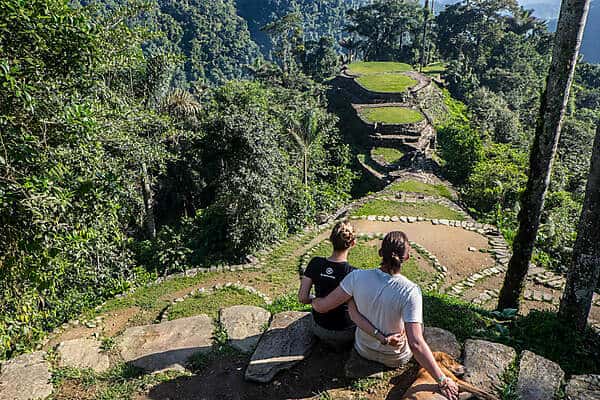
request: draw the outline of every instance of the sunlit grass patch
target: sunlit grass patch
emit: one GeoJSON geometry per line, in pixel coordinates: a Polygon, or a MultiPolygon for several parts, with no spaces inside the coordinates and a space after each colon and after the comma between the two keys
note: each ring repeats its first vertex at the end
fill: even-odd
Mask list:
{"type": "Polygon", "coordinates": [[[424,118],[423,114],[417,110],[411,108],[405,107],[388,106],[390,107],[373,107],[363,109],[360,113],[363,118],[369,122],[373,123],[377,122],[391,124],[407,124],[416,123],[422,121],[424,118]]]}
{"type": "Polygon", "coordinates": [[[390,185],[388,189],[395,192],[406,192],[419,193],[427,195],[437,196],[444,197],[450,199],[453,197],[451,191],[445,185],[441,184],[431,184],[418,181],[414,180],[407,180],[405,181],[395,182],[390,185]]]}
{"type": "Polygon", "coordinates": [[[443,62],[437,62],[428,65],[422,68],[422,72],[429,75],[435,75],[440,74],[446,71],[447,67],[443,62]]]}
{"type": "Polygon", "coordinates": [[[392,62],[388,61],[382,62],[368,62],[360,61],[348,65],[348,70],[350,74],[357,75],[363,75],[383,73],[398,72],[403,72],[412,70],[412,67],[408,64],[397,62],[392,62]]]}
{"type": "Polygon", "coordinates": [[[404,156],[403,152],[397,149],[393,148],[379,147],[375,147],[377,148],[373,148],[371,153],[372,157],[377,159],[383,161],[388,164],[393,164],[397,162],[404,156]]]}
{"type": "Polygon", "coordinates": [[[357,82],[366,89],[376,92],[389,93],[397,93],[404,92],[409,88],[417,84],[416,80],[402,73],[387,73],[383,74],[364,75],[356,78],[357,82]]]}
{"type": "Polygon", "coordinates": [[[262,307],[266,307],[264,300],[256,294],[241,289],[230,287],[206,293],[200,293],[179,303],[175,303],[169,310],[169,320],[187,317],[201,314],[205,314],[215,319],[218,317],[218,313],[221,308],[237,305],[250,305],[262,307]]]}
{"type": "Polygon", "coordinates": [[[440,204],[428,202],[414,203],[402,202],[390,200],[375,199],[365,204],[353,213],[356,215],[375,215],[420,216],[428,218],[456,220],[464,220],[465,218],[461,213],[446,206],[440,204]]]}

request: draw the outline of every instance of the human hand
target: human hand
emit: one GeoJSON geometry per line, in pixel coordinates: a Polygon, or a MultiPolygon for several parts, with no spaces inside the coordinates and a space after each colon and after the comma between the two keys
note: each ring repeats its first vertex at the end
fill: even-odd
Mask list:
{"type": "Polygon", "coordinates": [[[440,384],[440,391],[444,396],[450,400],[458,400],[459,396],[459,389],[457,384],[452,379],[448,378],[446,378],[443,383],[440,384]]]}
{"type": "Polygon", "coordinates": [[[400,333],[397,333],[386,336],[386,340],[388,345],[395,347],[399,347],[404,346],[407,340],[404,332],[400,333]]]}

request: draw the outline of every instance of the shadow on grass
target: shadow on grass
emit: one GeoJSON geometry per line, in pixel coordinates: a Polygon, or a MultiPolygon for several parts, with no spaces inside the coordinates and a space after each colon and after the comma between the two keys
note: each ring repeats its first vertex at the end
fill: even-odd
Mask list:
{"type": "Polygon", "coordinates": [[[259,400],[270,399],[309,398],[333,389],[348,387],[353,382],[345,377],[343,367],[350,352],[335,353],[318,343],[306,359],[288,370],[283,371],[276,376],[271,383],[259,384],[246,381],[243,377],[251,355],[237,353],[229,353],[207,359],[193,376],[179,377],[152,387],[148,393],[137,398],[139,400],[159,400],[176,399],[181,400],[204,399],[255,399],[259,400]]]}
{"type": "Polygon", "coordinates": [[[556,314],[551,312],[533,310],[526,316],[517,318],[510,326],[510,344],[520,351],[529,350],[537,354],[559,363],[567,375],[573,374],[600,373],[600,336],[589,328],[582,334],[571,329],[559,320],[556,314]]]}

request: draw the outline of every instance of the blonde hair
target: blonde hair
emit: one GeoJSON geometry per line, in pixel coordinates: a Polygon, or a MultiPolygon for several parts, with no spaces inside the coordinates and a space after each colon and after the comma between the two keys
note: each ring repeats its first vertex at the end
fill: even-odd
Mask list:
{"type": "Polygon", "coordinates": [[[334,250],[340,251],[341,250],[345,250],[351,247],[353,243],[356,239],[357,231],[355,227],[350,223],[346,220],[337,222],[333,228],[330,236],[330,240],[333,246],[334,250]]]}

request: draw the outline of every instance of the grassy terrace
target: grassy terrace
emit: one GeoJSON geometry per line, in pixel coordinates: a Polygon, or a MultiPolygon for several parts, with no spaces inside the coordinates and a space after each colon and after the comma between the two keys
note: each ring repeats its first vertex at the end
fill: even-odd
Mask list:
{"type": "Polygon", "coordinates": [[[429,184],[414,180],[405,180],[407,181],[396,182],[391,184],[387,189],[396,192],[406,192],[419,193],[427,195],[437,196],[444,197],[450,199],[454,198],[451,192],[444,184],[429,184]]]}
{"type": "Polygon", "coordinates": [[[438,63],[433,63],[423,67],[422,72],[429,75],[435,75],[440,74],[446,71],[446,66],[445,64],[441,62],[436,62],[438,63]]]}
{"type": "Polygon", "coordinates": [[[404,92],[409,88],[417,84],[416,80],[406,75],[399,73],[384,73],[378,74],[366,75],[355,78],[357,82],[366,89],[371,91],[383,93],[397,93],[404,92]]]}
{"type": "Polygon", "coordinates": [[[413,69],[409,64],[395,62],[356,62],[348,65],[348,72],[353,75],[360,75],[379,74],[384,73],[405,72],[413,69]]]}
{"type": "Polygon", "coordinates": [[[168,316],[170,320],[202,314],[206,314],[216,320],[220,309],[236,305],[251,305],[266,308],[266,305],[263,299],[257,295],[235,288],[225,288],[212,293],[206,293],[198,294],[182,302],[174,304],[171,308],[168,316]]]}
{"type": "Polygon", "coordinates": [[[348,72],[352,75],[358,75],[357,82],[367,89],[372,91],[389,93],[404,92],[410,87],[416,85],[417,81],[402,73],[413,69],[409,64],[394,62],[356,62],[348,65],[348,72]]]}
{"type": "Polygon", "coordinates": [[[423,114],[416,110],[410,108],[393,106],[391,107],[383,107],[365,108],[360,113],[363,118],[369,122],[373,123],[377,122],[391,124],[407,124],[416,123],[422,121],[424,118],[423,114]]]}
{"type": "Polygon", "coordinates": [[[464,220],[464,216],[460,213],[443,205],[435,203],[410,203],[387,200],[376,199],[365,204],[353,213],[356,215],[363,216],[374,215],[420,216],[437,219],[464,220]]]}
{"type": "Polygon", "coordinates": [[[403,152],[394,148],[378,147],[372,149],[371,154],[372,158],[375,158],[379,160],[383,161],[388,164],[393,164],[400,160],[404,156],[403,152]]]}

